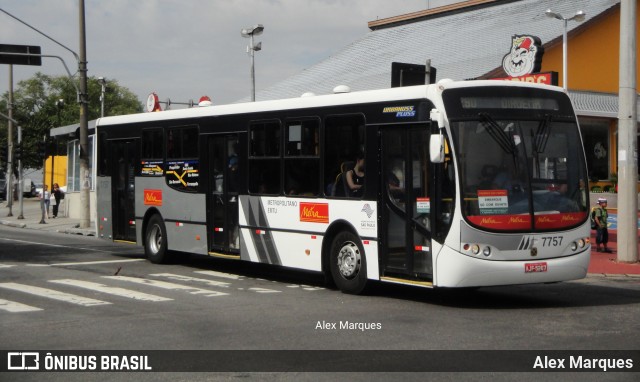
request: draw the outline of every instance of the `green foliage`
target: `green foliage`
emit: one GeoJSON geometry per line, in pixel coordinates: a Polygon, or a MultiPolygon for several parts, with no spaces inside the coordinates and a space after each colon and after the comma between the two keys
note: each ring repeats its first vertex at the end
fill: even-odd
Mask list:
{"type": "MultiPolygon", "coordinates": [[[[70,125],[79,123],[80,115],[80,107],[77,101],[76,89],[67,76],[51,76],[37,72],[32,78],[20,81],[14,89],[13,102],[13,118],[19,122],[23,133],[23,152],[28,154],[23,158],[23,166],[31,168],[42,168],[42,159],[35,155],[37,141],[41,141],[44,135],[48,136],[51,128],[70,125]],[[64,106],[58,108],[57,100],[63,100],[64,106]]],[[[142,112],[144,106],[130,90],[119,85],[116,80],[107,80],[105,95],[105,116],[123,115],[142,112]]],[[[100,98],[101,86],[96,77],[90,77],[87,82],[88,102],[88,120],[100,118],[101,107],[100,98]]],[[[0,118],[0,144],[6,145],[8,123],[4,118],[0,118]]],[[[7,115],[8,91],[0,97],[0,111],[7,115]]],[[[17,143],[17,131],[14,131],[14,139],[17,143]]]]}

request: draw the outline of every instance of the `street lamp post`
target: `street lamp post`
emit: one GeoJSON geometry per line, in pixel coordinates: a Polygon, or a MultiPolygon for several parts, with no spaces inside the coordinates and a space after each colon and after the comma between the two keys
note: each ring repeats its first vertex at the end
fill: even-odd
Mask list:
{"type": "Polygon", "coordinates": [[[251,59],[251,101],[254,102],[255,100],[255,78],[254,55],[254,51],[261,51],[261,42],[254,44],[253,37],[259,35],[263,32],[264,28],[263,24],[257,24],[252,27],[244,28],[241,31],[242,37],[250,38],[250,43],[248,47],[247,46],[247,51],[250,55],[251,59]]]}
{"type": "Polygon", "coordinates": [[[104,107],[105,99],[106,83],[106,79],[103,77],[99,77],[98,80],[101,86],[101,94],[100,98],[101,108],[101,117],[104,117],[104,107]]]}
{"type": "Polygon", "coordinates": [[[584,20],[586,15],[582,10],[577,11],[571,18],[567,18],[558,13],[552,12],[551,9],[546,9],[545,14],[549,17],[554,18],[563,21],[563,87],[566,91],[568,89],[567,82],[567,27],[568,21],[574,20],[580,22],[584,20]]]}

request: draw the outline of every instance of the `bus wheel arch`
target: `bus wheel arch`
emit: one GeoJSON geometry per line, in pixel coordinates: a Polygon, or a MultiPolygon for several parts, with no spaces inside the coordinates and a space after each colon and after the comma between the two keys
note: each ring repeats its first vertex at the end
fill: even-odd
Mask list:
{"type": "Polygon", "coordinates": [[[354,227],[350,224],[346,222],[335,222],[328,230],[323,243],[323,249],[322,268],[326,278],[331,278],[337,287],[344,293],[359,294],[364,292],[368,281],[367,276],[366,256],[362,242],[354,227]]]}
{"type": "Polygon", "coordinates": [[[142,239],[146,257],[153,263],[160,264],[169,262],[171,257],[168,249],[167,230],[161,215],[156,209],[150,209],[145,215],[143,222],[142,235],[142,239]]]}

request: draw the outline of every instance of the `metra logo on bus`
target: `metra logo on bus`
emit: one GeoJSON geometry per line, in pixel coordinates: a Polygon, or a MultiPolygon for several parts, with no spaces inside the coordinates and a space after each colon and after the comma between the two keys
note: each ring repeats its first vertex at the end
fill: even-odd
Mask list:
{"type": "Polygon", "coordinates": [[[328,204],[324,203],[300,203],[299,207],[300,215],[300,221],[304,222],[329,223],[329,211],[328,204]]]}
{"type": "Polygon", "coordinates": [[[386,107],[383,109],[383,113],[395,113],[398,118],[414,117],[416,113],[415,108],[414,106],[398,106],[394,107],[386,107]]]}
{"type": "Polygon", "coordinates": [[[144,203],[145,205],[149,205],[162,206],[162,190],[149,190],[145,189],[144,192],[144,203]]]}

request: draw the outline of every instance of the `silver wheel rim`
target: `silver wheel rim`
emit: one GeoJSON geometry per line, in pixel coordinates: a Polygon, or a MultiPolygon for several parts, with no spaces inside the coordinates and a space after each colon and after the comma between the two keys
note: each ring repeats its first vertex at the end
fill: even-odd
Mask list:
{"type": "Polygon", "coordinates": [[[361,266],[361,256],[360,251],[358,247],[355,243],[351,242],[345,242],[342,247],[339,251],[337,257],[337,264],[339,272],[344,279],[352,279],[359,273],[361,266]]]}
{"type": "Polygon", "coordinates": [[[154,254],[157,254],[162,246],[162,239],[163,241],[162,231],[158,225],[153,225],[149,234],[149,246],[151,250],[154,254]]]}

